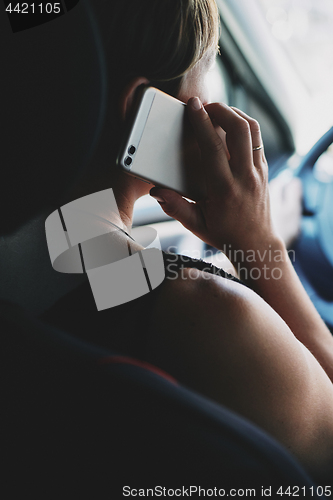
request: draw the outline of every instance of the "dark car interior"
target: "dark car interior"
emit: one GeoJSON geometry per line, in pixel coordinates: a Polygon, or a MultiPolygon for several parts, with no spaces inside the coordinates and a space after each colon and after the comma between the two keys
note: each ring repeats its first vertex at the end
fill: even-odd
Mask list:
{"type": "MultiPolygon", "coordinates": [[[[118,352],[109,351],[73,338],[64,332],[47,326],[24,304],[0,289],[0,326],[4,342],[2,352],[3,376],[3,475],[2,486],[3,498],[20,498],[23,492],[34,498],[122,498],[124,486],[136,490],[161,486],[171,490],[185,488],[194,497],[199,496],[198,488],[217,489],[219,496],[245,496],[245,490],[252,488],[252,496],[266,496],[281,498],[281,493],[290,487],[304,497],[318,498],[322,492],[292,456],[270,436],[244,418],[184,387],[158,368],[118,352]]],[[[33,217],[58,204],[84,167],[96,143],[103,119],[109,74],[93,6],[87,0],[82,0],[61,18],[32,29],[13,34],[4,10],[0,16],[2,82],[1,107],[2,132],[1,161],[1,234],[11,234],[33,217]]],[[[302,160],[294,173],[302,178],[305,192],[302,235],[296,244],[300,255],[295,265],[314,302],[329,326],[333,326],[332,294],[333,236],[331,183],[315,179],[313,167],[332,142],[332,129],[302,160]]],[[[272,177],[288,166],[287,161],[295,149],[289,128],[242,55],[222,19],[223,39],[217,69],[228,103],[241,107],[260,121],[272,177]]],[[[143,201],[135,214],[135,226],[153,225],[160,228],[162,247],[176,246],[178,251],[196,243],[156,206],[143,201]]],[[[31,297],[40,284],[31,279],[31,297]]],[[[20,285],[8,283],[9,291],[20,285]]]]}

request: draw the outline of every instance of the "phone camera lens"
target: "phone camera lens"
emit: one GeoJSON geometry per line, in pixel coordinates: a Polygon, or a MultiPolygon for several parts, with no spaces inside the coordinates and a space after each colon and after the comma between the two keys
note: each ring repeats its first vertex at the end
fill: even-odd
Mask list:
{"type": "Polygon", "coordinates": [[[126,157],[124,162],[126,166],[130,166],[132,162],[132,158],[131,158],[128,156],[126,157]]]}
{"type": "Polygon", "coordinates": [[[131,156],[132,155],[136,152],[136,149],[133,145],[129,147],[128,152],[131,156]]]}

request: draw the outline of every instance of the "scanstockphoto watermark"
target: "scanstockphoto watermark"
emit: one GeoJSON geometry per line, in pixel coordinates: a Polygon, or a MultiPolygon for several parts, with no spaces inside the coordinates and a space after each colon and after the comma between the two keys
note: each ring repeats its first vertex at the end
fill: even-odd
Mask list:
{"type": "Polygon", "coordinates": [[[132,488],[129,486],[124,486],[122,491],[123,497],[181,497],[183,498],[195,496],[204,497],[233,497],[237,498],[242,497],[256,497],[256,489],[252,488],[245,489],[237,488],[225,489],[216,487],[212,488],[203,488],[195,485],[187,487],[183,486],[178,488],[168,488],[161,486],[156,486],[153,488],[132,488]]]}
{"type": "MultiPolygon", "coordinates": [[[[226,245],[218,252],[212,249],[206,249],[204,252],[192,250],[188,252],[192,258],[204,261],[208,265],[200,270],[215,274],[212,265],[223,269],[226,265],[227,261],[232,262],[234,267],[235,274],[245,280],[250,280],[254,281],[262,279],[269,280],[278,280],[282,278],[283,272],[280,265],[287,259],[294,263],[296,259],[296,252],[292,249],[287,251],[287,254],[281,250],[272,248],[270,244],[268,248],[261,250],[248,250],[232,249],[231,245],[226,245]]],[[[205,279],[210,279],[210,275],[199,274],[196,269],[188,269],[191,258],[185,255],[174,257],[174,263],[172,255],[169,258],[169,263],[167,267],[168,273],[168,279],[173,280],[178,278],[195,280],[202,276],[205,279]],[[181,266],[175,263],[181,258],[181,266]]],[[[167,250],[170,254],[176,253],[176,247],[170,246],[167,250]]],[[[186,249],[183,253],[186,253],[186,249]]]]}
{"type": "Polygon", "coordinates": [[[123,497],[180,497],[184,498],[189,497],[219,497],[246,498],[257,497],[264,498],[268,497],[277,498],[283,498],[293,496],[307,498],[319,496],[322,497],[332,497],[332,486],[301,486],[297,485],[285,487],[259,486],[255,488],[231,488],[227,489],[214,487],[210,488],[205,488],[193,485],[186,487],[184,486],[176,488],[168,488],[161,486],[156,486],[152,488],[133,488],[129,486],[124,486],[122,490],[123,497]]]}

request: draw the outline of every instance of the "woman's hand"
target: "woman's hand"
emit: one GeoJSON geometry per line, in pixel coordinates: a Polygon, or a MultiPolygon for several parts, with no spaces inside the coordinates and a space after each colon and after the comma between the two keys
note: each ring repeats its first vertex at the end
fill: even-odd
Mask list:
{"type": "Polygon", "coordinates": [[[159,202],[166,213],[179,221],[187,228],[207,243],[222,250],[263,250],[280,240],[275,231],[271,219],[268,184],[268,168],[263,149],[252,151],[263,144],[259,124],[240,110],[223,104],[213,103],[203,107],[198,98],[191,98],[188,104],[188,112],[201,153],[201,161],[205,176],[207,192],[205,198],[196,203],[190,203],[178,194],[168,189],[154,188],[150,192],[159,202]]]}

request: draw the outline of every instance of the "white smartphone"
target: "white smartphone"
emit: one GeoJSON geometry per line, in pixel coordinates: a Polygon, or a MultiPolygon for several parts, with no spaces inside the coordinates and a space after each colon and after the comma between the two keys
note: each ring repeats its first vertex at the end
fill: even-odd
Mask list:
{"type": "Polygon", "coordinates": [[[128,126],[117,160],[118,165],[128,173],[144,181],[156,186],[169,188],[192,200],[197,201],[205,196],[205,183],[200,161],[200,151],[196,142],[191,125],[186,114],[186,105],[180,101],[152,87],[144,87],[134,114],[128,126]]]}

